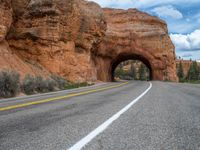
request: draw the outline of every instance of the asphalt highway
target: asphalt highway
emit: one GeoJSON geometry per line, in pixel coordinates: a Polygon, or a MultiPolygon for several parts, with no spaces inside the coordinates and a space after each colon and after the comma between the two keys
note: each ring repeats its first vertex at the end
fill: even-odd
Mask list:
{"type": "Polygon", "coordinates": [[[153,82],[132,81],[130,82],[120,82],[104,84],[97,86],[93,86],[74,90],[17,98],[0,100],[0,150],[65,150],[69,149],[102,150],[161,150],[200,150],[200,85],[182,84],[153,81],[153,82]]]}

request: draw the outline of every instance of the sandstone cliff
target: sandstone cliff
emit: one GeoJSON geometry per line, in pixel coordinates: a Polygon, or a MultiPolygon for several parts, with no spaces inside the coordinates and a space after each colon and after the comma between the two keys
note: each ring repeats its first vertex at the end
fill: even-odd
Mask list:
{"type": "Polygon", "coordinates": [[[86,81],[95,81],[98,79],[104,81],[112,81],[112,71],[120,61],[128,59],[137,59],[141,60],[151,68],[152,72],[152,78],[158,80],[163,80],[168,79],[176,82],[175,66],[174,47],[167,33],[167,27],[165,23],[159,19],[134,9],[126,10],[103,9],[95,3],[82,0],[0,0],[1,4],[0,9],[1,18],[0,23],[0,70],[4,68],[18,70],[22,75],[29,74],[42,75],[57,74],[71,81],[81,82],[86,81]]]}
{"type": "Polygon", "coordinates": [[[11,3],[11,0],[0,0],[0,21],[0,67],[1,65],[0,69],[14,69],[21,73],[21,74],[26,73],[34,74],[34,73],[29,65],[28,65],[20,58],[15,54],[13,52],[10,48],[6,38],[7,35],[10,30],[11,25],[13,22],[13,11],[11,3]]]}
{"type": "Polygon", "coordinates": [[[123,10],[119,9],[110,9],[106,8],[104,11],[106,17],[107,23],[107,28],[106,35],[102,42],[97,54],[95,54],[99,56],[97,59],[98,69],[101,73],[98,74],[100,79],[110,81],[114,77],[110,76],[113,72],[114,68],[123,60],[132,59],[137,59],[142,61],[151,69],[152,79],[157,80],[166,80],[177,81],[176,73],[175,54],[174,46],[172,43],[168,34],[167,26],[165,22],[156,17],[151,16],[145,13],[141,12],[136,9],[123,10]]]}
{"type": "Polygon", "coordinates": [[[8,42],[13,53],[17,55],[22,60],[31,64],[35,62],[47,70],[52,73],[61,75],[69,80],[81,82],[87,80],[93,81],[97,80],[95,67],[91,58],[91,53],[95,47],[101,40],[104,34],[106,27],[104,19],[102,14],[103,12],[101,8],[97,4],[80,0],[67,0],[63,1],[59,0],[15,0],[13,4],[14,18],[13,22],[7,37],[8,42]]]}

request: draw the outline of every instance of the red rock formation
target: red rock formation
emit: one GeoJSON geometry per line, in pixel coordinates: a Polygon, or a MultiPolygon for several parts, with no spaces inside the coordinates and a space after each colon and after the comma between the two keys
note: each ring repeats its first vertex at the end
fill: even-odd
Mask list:
{"type": "Polygon", "coordinates": [[[13,52],[24,61],[29,62],[36,62],[40,64],[45,68],[52,73],[58,74],[72,81],[82,82],[86,80],[93,81],[97,80],[96,75],[96,70],[91,57],[91,53],[95,47],[101,40],[104,34],[106,25],[105,24],[101,8],[97,4],[80,0],[64,0],[66,1],[56,0],[52,1],[48,0],[14,0],[17,5],[13,5],[14,15],[15,13],[15,19],[8,35],[8,42],[13,52]]]}
{"type": "Polygon", "coordinates": [[[167,33],[167,27],[165,23],[157,18],[138,11],[134,9],[126,11],[124,10],[102,9],[95,3],[82,0],[29,0],[0,0],[1,4],[0,9],[1,16],[0,25],[0,62],[1,68],[9,68],[18,70],[22,74],[47,74],[52,73],[60,75],[71,81],[81,82],[84,81],[94,81],[98,79],[105,81],[111,81],[113,71],[118,63],[123,60],[135,58],[143,61],[152,70],[152,79],[163,80],[168,79],[176,82],[174,51],[174,47],[167,33]]]}
{"type": "Polygon", "coordinates": [[[7,34],[10,29],[11,23],[12,25],[13,16],[13,12],[10,0],[0,0],[0,21],[0,67],[1,65],[0,70],[3,69],[14,69],[20,72],[20,73],[25,72],[30,73],[34,74],[33,73],[31,70],[19,57],[12,53],[6,40],[6,38],[5,40],[7,34]]]}
{"type": "Polygon", "coordinates": [[[157,80],[166,80],[177,81],[176,71],[175,54],[174,46],[173,45],[168,34],[167,26],[165,22],[156,17],[151,16],[145,13],[141,12],[136,9],[123,10],[119,9],[104,9],[105,14],[107,22],[107,28],[106,35],[97,53],[96,62],[98,66],[98,79],[105,81],[111,81],[113,78],[113,73],[116,66],[122,61],[129,59],[137,59],[142,61],[150,68],[151,72],[152,79],[157,80]]]}

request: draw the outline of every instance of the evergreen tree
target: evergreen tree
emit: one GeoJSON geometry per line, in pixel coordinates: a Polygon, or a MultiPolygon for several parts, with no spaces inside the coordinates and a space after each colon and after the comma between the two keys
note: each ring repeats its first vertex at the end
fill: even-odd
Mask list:
{"type": "Polygon", "coordinates": [[[187,78],[189,81],[193,80],[194,81],[199,79],[199,68],[196,61],[192,62],[192,64],[190,66],[190,68],[188,72],[187,78]]]}
{"type": "Polygon", "coordinates": [[[177,70],[178,68],[177,74],[179,78],[179,80],[182,80],[184,78],[184,74],[183,69],[182,62],[180,62],[178,67],[177,70]]]}
{"type": "Polygon", "coordinates": [[[143,63],[140,65],[139,72],[139,79],[142,80],[146,80],[146,74],[145,67],[146,67],[143,63]]]}
{"type": "Polygon", "coordinates": [[[200,80],[200,66],[198,66],[198,80],[200,80]]]}
{"type": "Polygon", "coordinates": [[[200,80],[200,66],[197,65],[198,70],[197,68],[198,72],[197,70],[198,73],[197,74],[197,80],[200,80]]]}
{"type": "Polygon", "coordinates": [[[134,66],[134,63],[131,63],[130,73],[129,71],[129,73],[131,77],[135,80],[136,78],[136,70],[134,66]]]}
{"type": "Polygon", "coordinates": [[[150,80],[150,72],[149,68],[145,66],[145,72],[146,80],[150,80]]]}

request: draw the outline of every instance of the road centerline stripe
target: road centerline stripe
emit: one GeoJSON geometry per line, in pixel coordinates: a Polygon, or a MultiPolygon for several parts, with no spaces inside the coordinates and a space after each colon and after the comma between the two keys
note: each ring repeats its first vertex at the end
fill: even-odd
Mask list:
{"type": "Polygon", "coordinates": [[[33,105],[36,105],[46,103],[48,102],[60,100],[65,98],[69,98],[77,96],[84,95],[96,92],[98,92],[110,89],[116,88],[124,85],[129,83],[130,82],[126,82],[124,83],[123,83],[111,86],[95,89],[81,92],[69,94],[69,95],[62,96],[51,98],[46,99],[42,100],[41,100],[30,102],[19,104],[8,106],[2,107],[1,106],[0,111],[4,111],[14,109],[25,107],[33,105]]]}
{"type": "Polygon", "coordinates": [[[81,149],[94,139],[94,138],[104,131],[108,127],[124,113],[128,110],[138,101],[145,95],[149,92],[148,91],[152,88],[152,84],[153,83],[149,82],[150,85],[149,86],[145,91],[136,98],[133,100],[127,105],[111,117],[102,124],[100,125],[86,136],[76,143],[71,147],[67,150],[79,150],[81,149]]]}

